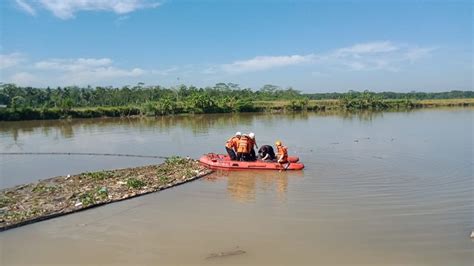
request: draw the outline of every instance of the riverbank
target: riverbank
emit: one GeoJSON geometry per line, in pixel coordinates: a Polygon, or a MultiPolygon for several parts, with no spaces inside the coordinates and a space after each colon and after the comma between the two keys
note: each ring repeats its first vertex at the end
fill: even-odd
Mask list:
{"type": "Polygon", "coordinates": [[[390,110],[403,110],[421,108],[448,107],[453,107],[474,106],[474,98],[446,99],[432,99],[424,100],[402,99],[393,99],[369,100],[358,98],[348,100],[344,99],[310,100],[306,101],[256,101],[255,105],[258,110],[265,111],[279,111],[292,110],[296,111],[301,110],[317,111],[334,110],[375,110],[379,111],[390,110]]]}
{"type": "Polygon", "coordinates": [[[212,172],[201,165],[195,160],[177,157],[167,158],[164,164],[123,169],[83,173],[75,175],[61,176],[43,180],[37,182],[0,190],[0,231],[67,214],[110,203],[162,190],[194,180],[212,172]]]}
{"type": "MultiPolygon", "coordinates": [[[[474,106],[474,98],[446,99],[413,100],[409,99],[395,99],[369,100],[361,98],[349,99],[309,100],[305,99],[274,101],[257,101],[249,102],[242,111],[249,112],[260,112],[313,111],[344,110],[352,111],[363,110],[381,111],[390,110],[407,110],[419,108],[450,107],[474,106]]],[[[231,109],[216,109],[212,111],[199,111],[182,108],[178,105],[175,109],[163,112],[159,103],[155,104],[149,103],[145,110],[139,106],[97,107],[87,107],[67,109],[55,108],[21,108],[17,109],[7,108],[0,109],[0,121],[42,120],[46,120],[74,118],[126,117],[143,116],[156,116],[180,114],[225,113],[239,112],[231,109]]]]}

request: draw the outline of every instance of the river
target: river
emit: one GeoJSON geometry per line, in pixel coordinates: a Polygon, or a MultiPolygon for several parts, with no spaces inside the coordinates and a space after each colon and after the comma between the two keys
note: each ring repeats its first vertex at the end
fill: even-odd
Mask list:
{"type": "MultiPolygon", "coordinates": [[[[46,121],[0,122],[0,151],[5,152],[87,152],[169,156],[178,155],[196,158],[207,152],[224,152],[224,142],[236,131],[255,132],[258,144],[273,144],[278,138],[288,147],[290,155],[298,155],[306,168],[299,172],[252,171],[218,172],[208,177],[172,189],[26,226],[0,233],[0,265],[245,265],[472,265],[474,261],[474,242],[468,237],[474,228],[474,176],[473,172],[474,108],[419,109],[410,112],[357,113],[229,114],[164,117],[46,121]],[[243,254],[213,258],[209,254],[243,249],[243,254]]],[[[163,160],[150,158],[56,155],[0,155],[0,187],[4,188],[49,177],[103,169],[123,168],[158,163],[163,160]]]]}

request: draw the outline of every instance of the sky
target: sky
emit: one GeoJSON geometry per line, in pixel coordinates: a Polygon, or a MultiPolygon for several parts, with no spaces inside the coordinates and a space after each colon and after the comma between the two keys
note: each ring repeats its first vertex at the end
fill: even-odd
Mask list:
{"type": "Polygon", "coordinates": [[[391,91],[426,91],[473,90],[473,0],[445,1],[395,0],[391,1],[357,0],[310,1],[268,0],[200,0],[0,0],[0,82],[34,87],[79,86],[128,86],[142,82],[147,85],[177,86],[182,84],[203,87],[229,81],[256,90],[269,83],[284,88],[290,87],[305,92],[342,92],[350,90],[391,91]]]}

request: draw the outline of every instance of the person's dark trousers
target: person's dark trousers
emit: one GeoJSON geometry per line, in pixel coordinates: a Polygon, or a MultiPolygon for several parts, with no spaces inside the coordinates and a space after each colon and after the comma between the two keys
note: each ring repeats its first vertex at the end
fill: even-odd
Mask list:
{"type": "Polygon", "coordinates": [[[237,153],[237,161],[249,161],[249,153],[237,153]]]}
{"type": "Polygon", "coordinates": [[[254,149],[251,149],[249,157],[250,162],[251,161],[255,161],[256,159],[256,154],[254,149]]]}
{"type": "Polygon", "coordinates": [[[232,160],[236,160],[237,158],[237,157],[233,149],[226,147],[225,147],[227,152],[231,159],[232,160]]]}

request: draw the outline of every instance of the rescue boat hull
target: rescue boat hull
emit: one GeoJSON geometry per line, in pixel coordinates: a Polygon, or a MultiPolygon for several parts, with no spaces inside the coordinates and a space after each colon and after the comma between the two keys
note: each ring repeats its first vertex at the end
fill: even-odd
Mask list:
{"type": "Polygon", "coordinates": [[[202,164],[212,169],[233,170],[242,170],[249,169],[256,170],[260,169],[263,170],[301,170],[304,168],[304,164],[298,162],[299,158],[295,156],[288,156],[289,164],[281,164],[274,162],[263,161],[259,160],[255,161],[231,161],[228,155],[210,153],[202,156],[199,160],[202,164]]]}

